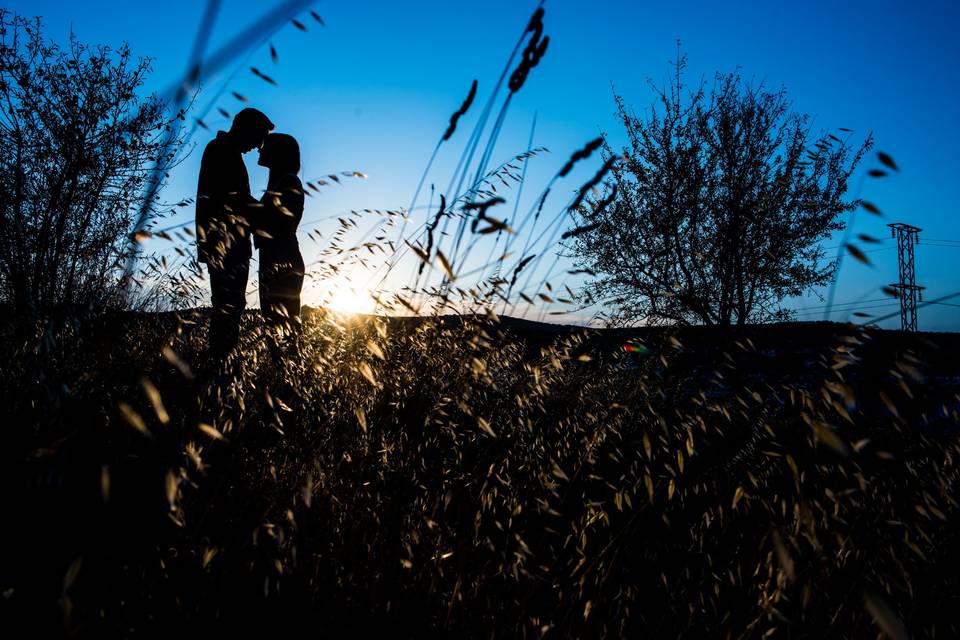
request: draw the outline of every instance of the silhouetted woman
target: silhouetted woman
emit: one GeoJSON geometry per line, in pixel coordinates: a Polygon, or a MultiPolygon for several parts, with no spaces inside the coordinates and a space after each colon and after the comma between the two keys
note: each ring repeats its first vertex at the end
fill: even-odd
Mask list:
{"type": "Polygon", "coordinates": [[[267,329],[270,348],[275,358],[284,356],[283,352],[295,346],[300,320],[300,295],[304,279],[304,264],[296,234],[303,213],[304,195],[302,184],[298,176],[300,169],[300,152],[298,142],[290,135],[274,133],[266,137],[260,150],[258,164],[269,169],[267,191],[261,199],[262,207],[258,216],[255,243],[259,251],[259,290],[261,310],[267,329]]]}

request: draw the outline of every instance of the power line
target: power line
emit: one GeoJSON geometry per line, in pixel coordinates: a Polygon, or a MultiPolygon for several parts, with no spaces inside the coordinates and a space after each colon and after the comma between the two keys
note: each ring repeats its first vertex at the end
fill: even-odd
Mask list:
{"type": "MultiPolygon", "coordinates": [[[[875,299],[854,301],[843,303],[835,303],[833,307],[845,307],[883,301],[889,301],[889,298],[879,298],[875,299]]],[[[822,309],[829,305],[823,304],[821,305],[815,305],[803,307],[795,307],[794,310],[801,311],[805,310],[822,309]]]]}
{"type": "MultiPolygon", "coordinates": [[[[839,244],[837,245],[833,245],[825,247],[820,248],[826,251],[827,250],[840,249],[846,246],[846,244],[839,244]]],[[[888,241],[892,238],[882,237],[884,238],[876,238],[871,242],[879,243],[883,243],[888,241]]]]}
{"type": "MultiPolygon", "coordinates": [[[[856,307],[841,309],[834,309],[829,313],[841,312],[845,312],[847,313],[859,311],[866,309],[874,309],[888,307],[899,303],[892,301],[883,304],[867,306],[865,307],[856,307]]],[[[799,316],[816,315],[822,312],[818,310],[816,311],[811,311],[795,314],[799,316]]]]}
{"type": "MultiPolygon", "coordinates": [[[[951,294],[919,304],[918,308],[936,304],[943,304],[943,301],[955,298],[960,296],[960,290],[951,294]]],[[[880,322],[894,317],[900,314],[898,312],[896,313],[890,314],[872,319],[863,323],[863,324],[880,322]]]]}

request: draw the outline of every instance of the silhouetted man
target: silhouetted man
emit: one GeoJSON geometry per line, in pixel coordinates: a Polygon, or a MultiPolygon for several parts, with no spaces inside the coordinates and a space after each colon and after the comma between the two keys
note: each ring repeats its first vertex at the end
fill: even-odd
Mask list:
{"type": "Polygon", "coordinates": [[[252,205],[258,204],[250,194],[249,178],[241,155],[260,146],[274,125],[261,111],[247,107],[235,115],[230,132],[219,131],[215,139],[208,143],[203,153],[199,175],[196,214],[198,253],[200,262],[206,263],[209,270],[213,309],[210,326],[210,354],[216,364],[224,364],[238,343],[240,319],[246,304],[245,298],[251,252],[249,229],[252,205]]]}

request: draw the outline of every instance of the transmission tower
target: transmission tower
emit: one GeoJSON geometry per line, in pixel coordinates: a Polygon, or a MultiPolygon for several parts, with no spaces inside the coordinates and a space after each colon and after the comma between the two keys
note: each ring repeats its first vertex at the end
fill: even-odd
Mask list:
{"type": "Polygon", "coordinates": [[[895,223],[887,225],[891,228],[892,237],[897,239],[899,275],[899,282],[889,285],[897,291],[900,302],[901,327],[902,331],[917,331],[917,302],[922,299],[922,291],[925,287],[916,285],[915,264],[915,246],[919,241],[919,233],[923,229],[904,223],[895,223]]]}

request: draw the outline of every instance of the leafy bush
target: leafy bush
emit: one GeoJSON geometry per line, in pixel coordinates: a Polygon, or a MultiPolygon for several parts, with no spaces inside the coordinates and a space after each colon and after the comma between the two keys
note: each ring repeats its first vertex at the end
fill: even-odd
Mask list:
{"type": "Polygon", "coordinates": [[[3,9],[0,18],[0,190],[0,301],[11,304],[18,314],[48,310],[56,306],[124,304],[120,275],[134,210],[141,205],[141,194],[148,180],[158,179],[150,170],[155,162],[161,175],[172,164],[173,156],[160,157],[162,136],[170,122],[159,97],[138,95],[150,71],[150,60],[133,58],[129,48],[90,47],[72,37],[66,49],[44,40],[39,19],[32,21],[3,9]]]}

